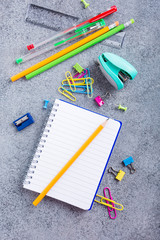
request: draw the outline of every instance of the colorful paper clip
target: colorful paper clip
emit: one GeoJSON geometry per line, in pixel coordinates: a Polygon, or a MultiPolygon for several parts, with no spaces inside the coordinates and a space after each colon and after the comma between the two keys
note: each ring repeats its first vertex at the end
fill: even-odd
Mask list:
{"type": "MultiPolygon", "coordinates": [[[[115,219],[117,216],[116,209],[108,207],[107,206],[108,210],[109,216],[111,219],[115,219]],[[114,212],[114,216],[111,215],[111,212],[114,212]]],[[[109,196],[112,201],[114,199],[112,198],[110,188],[106,187],[105,187],[103,191],[104,193],[104,197],[107,198],[106,193],[106,188],[108,190],[109,196]]],[[[108,200],[106,200],[106,203],[109,204],[108,200]]],[[[115,207],[114,203],[112,203],[112,206],[115,207]]]]}
{"type": "Polygon", "coordinates": [[[116,203],[116,202],[112,200],[99,195],[96,195],[96,199],[97,197],[101,199],[99,201],[95,199],[94,201],[98,203],[106,206],[119,211],[122,211],[124,207],[123,206],[122,204],[116,203]],[[121,208],[118,208],[110,204],[106,203],[106,201],[113,203],[116,205],[121,206],[121,208]]]}
{"type": "Polygon", "coordinates": [[[113,174],[115,176],[115,180],[116,179],[119,181],[121,181],[123,178],[125,174],[125,172],[121,170],[118,171],[114,170],[111,166],[108,170],[108,172],[113,174]]]}
{"type": "Polygon", "coordinates": [[[68,91],[63,87],[59,87],[58,90],[60,93],[72,101],[76,101],[76,97],[73,95],[72,94],[72,93],[68,91]]]}
{"type": "Polygon", "coordinates": [[[131,156],[126,159],[121,162],[130,169],[130,173],[132,174],[135,173],[136,169],[134,168],[133,163],[134,161],[132,157],[131,156]]]}
{"type": "Polygon", "coordinates": [[[76,90],[76,88],[74,80],[70,72],[68,70],[65,74],[67,80],[69,85],[72,92],[75,92],[76,90]]]}
{"type": "MultiPolygon", "coordinates": [[[[74,93],[88,94],[87,93],[87,87],[85,83],[83,86],[76,86],[76,91],[74,93]]],[[[72,92],[72,91],[69,86],[68,84],[65,84],[61,86],[64,87],[65,87],[66,90],[70,92],[72,92]]],[[[93,92],[93,89],[92,90],[93,92]]]]}
{"type": "Polygon", "coordinates": [[[87,73],[87,69],[84,69],[84,71],[80,73],[76,73],[73,77],[74,78],[81,78],[85,76],[88,72],[87,73]]]}
{"type": "MultiPolygon", "coordinates": [[[[93,78],[89,77],[85,78],[74,78],[75,86],[78,87],[76,86],[81,86],[86,85],[86,79],[89,79],[93,85],[94,81],[93,78]]],[[[68,84],[68,82],[65,78],[62,82],[62,85],[68,84]]]]}

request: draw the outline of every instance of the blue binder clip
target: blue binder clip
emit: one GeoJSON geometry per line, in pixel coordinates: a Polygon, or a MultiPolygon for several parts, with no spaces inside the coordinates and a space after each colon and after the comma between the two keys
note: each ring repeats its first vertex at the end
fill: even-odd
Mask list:
{"type": "Polygon", "coordinates": [[[135,173],[136,169],[133,167],[133,163],[134,161],[132,157],[131,156],[126,159],[121,162],[130,169],[130,173],[132,174],[135,173]]]}
{"type": "Polygon", "coordinates": [[[31,115],[29,114],[31,113],[28,113],[24,115],[13,122],[13,123],[16,127],[18,131],[20,131],[28,126],[33,123],[34,123],[34,121],[31,115]]]}
{"type": "Polygon", "coordinates": [[[99,56],[98,61],[100,68],[102,72],[110,83],[118,90],[122,89],[124,86],[124,82],[128,80],[128,79],[133,80],[137,74],[137,70],[128,62],[124,59],[114,54],[106,52],[99,56]]]}

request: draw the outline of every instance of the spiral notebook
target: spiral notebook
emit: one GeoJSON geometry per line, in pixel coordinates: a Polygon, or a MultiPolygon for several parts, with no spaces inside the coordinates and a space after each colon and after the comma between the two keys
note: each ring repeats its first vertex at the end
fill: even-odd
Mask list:
{"type": "MultiPolygon", "coordinates": [[[[61,100],[56,99],[47,123],[32,161],[23,185],[24,188],[40,193],[56,175],[95,130],[99,125],[105,121],[107,117],[61,100]]],[[[91,209],[95,197],[113,149],[121,127],[121,122],[116,120],[110,119],[103,130],[91,143],[53,187],[48,193],[47,196],[57,199],[82,209],[87,210],[91,209]]]]}

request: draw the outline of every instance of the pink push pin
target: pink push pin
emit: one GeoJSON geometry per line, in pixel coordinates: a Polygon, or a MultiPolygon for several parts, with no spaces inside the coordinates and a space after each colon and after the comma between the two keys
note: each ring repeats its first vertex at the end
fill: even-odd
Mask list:
{"type": "Polygon", "coordinates": [[[96,101],[100,108],[104,103],[104,102],[100,96],[97,96],[94,100],[96,101]]]}
{"type": "MultiPolygon", "coordinates": [[[[104,102],[100,96],[97,96],[94,100],[96,101],[100,108],[104,103],[104,102]]],[[[108,92],[106,94],[101,97],[107,97],[108,98],[112,95],[108,92]]]]}
{"type": "MultiPolygon", "coordinates": [[[[108,207],[107,206],[108,210],[109,216],[111,219],[115,219],[117,216],[116,209],[115,209],[108,207]],[[111,213],[112,212],[114,212],[114,216],[112,218],[111,213]]],[[[110,189],[107,187],[105,187],[103,191],[104,193],[104,197],[107,198],[106,193],[105,189],[106,190],[107,188],[109,195],[110,199],[113,200],[113,198],[112,198],[110,189]]],[[[112,206],[115,207],[114,203],[112,203],[112,206]]],[[[109,203],[106,199],[106,203],[108,203],[109,205],[109,203]]]]}

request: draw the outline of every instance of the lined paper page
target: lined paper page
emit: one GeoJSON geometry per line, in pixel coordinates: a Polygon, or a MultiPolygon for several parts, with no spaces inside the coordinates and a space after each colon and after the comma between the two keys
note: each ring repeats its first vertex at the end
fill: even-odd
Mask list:
{"type": "MultiPolygon", "coordinates": [[[[96,129],[101,124],[106,120],[106,117],[68,103],[61,100],[56,100],[54,104],[58,107],[53,107],[51,114],[55,114],[53,122],[47,121],[52,125],[45,128],[51,131],[47,133],[48,137],[42,136],[42,141],[46,140],[43,148],[37,148],[42,150],[38,159],[38,163],[36,163],[36,156],[33,160],[27,177],[29,180],[24,182],[24,188],[26,188],[40,193],[49,183],[82,145],[96,129]],[[58,110],[55,112],[55,108],[58,110]],[[32,167],[36,166],[36,168],[32,167]]],[[[47,195],[85,210],[89,209],[92,203],[96,191],[100,181],[111,151],[120,128],[120,122],[110,119],[107,124],[107,125],[76,160],[63,176],[59,180],[48,193],[47,195]]],[[[45,130],[44,134],[46,134],[45,130]]]]}

